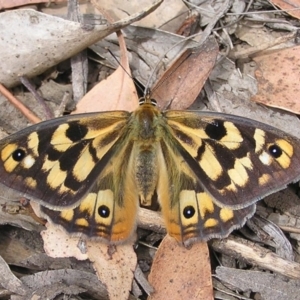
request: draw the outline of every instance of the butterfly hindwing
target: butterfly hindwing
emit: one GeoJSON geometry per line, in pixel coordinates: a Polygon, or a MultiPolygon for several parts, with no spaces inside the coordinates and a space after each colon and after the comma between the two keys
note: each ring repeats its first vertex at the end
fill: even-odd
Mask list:
{"type": "Polygon", "coordinates": [[[134,174],[127,171],[134,168],[133,164],[134,162],[132,148],[133,142],[129,141],[125,144],[117,146],[117,150],[113,152],[115,154],[99,174],[96,182],[89,191],[87,195],[82,199],[77,207],[68,209],[54,210],[41,206],[41,210],[48,220],[63,227],[67,232],[77,234],[82,233],[88,237],[99,237],[114,243],[126,240],[131,236],[135,227],[139,200],[134,179],[134,174]]]}
{"type": "Polygon", "coordinates": [[[229,207],[221,206],[206,192],[203,189],[200,184],[200,179],[196,177],[189,165],[182,158],[180,148],[176,143],[176,141],[171,135],[161,142],[161,146],[157,152],[159,160],[159,179],[157,189],[158,198],[159,198],[168,233],[180,242],[183,242],[186,246],[197,240],[205,241],[212,238],[225,238],[231,231],[244,225],[247,219],[251,217],[255,211],[255,204],[253,204],[241,209],[233,209],[229,207]]]}

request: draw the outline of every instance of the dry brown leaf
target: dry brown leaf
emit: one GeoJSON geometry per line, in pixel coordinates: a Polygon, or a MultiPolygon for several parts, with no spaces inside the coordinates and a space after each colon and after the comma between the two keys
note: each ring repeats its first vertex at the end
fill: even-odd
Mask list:
{"type": "Polygon", "coordinates": [[[137,258],[132,245],[129,243],[111,247],[101,243],[96,243],[91,241],[87,241],[87,248],[89,259],[93,262],[93,266],[101,282],[105,283],[107,288],[110,300],[120,300],[122,299],[127,300],[132,286],[132,283],[137,262],[137,258]]]}
{"type": "MultiPolygon", "coordinates": [[[[181,24],[189,13],[189,10],[185,4],[180,0],[164,0],[155,12],[135,23],[135,25],[142,26],[149,28],[160,28],[160,29],[175,33],[178,27],[178,24],[181,24]]],[[[80,11],[84,14],[88,14],[99,15],[99,12],[94,4],[97,3],[101,5],[102,9],[108,12],[116,18],[121,20],[134,12],[140,7],[141,8],[148,6],[151,0],[126,1],[120,0],[98,1],[100,0],[89,1],[85,0],[86,1],[79,1],[80,11]]],[[[67,5],[51,5],[46,7],[42,7],[41,11],[48,14],[61,15],[67,15],[67,5]]]]}
{"type": "Polygon", "coordinates": [[[132,111],[137,108],[138,104],[138,98],[134,84],[129,74],[125,73],[123,67],[118,67],[107,79],[103,80],[97,84],[94,88],[85,95],[77,105],[76,110],[72,113],[80,113],[93,112],[99,110],[103,111],[118,110],[125,110],[132,111]]]}
{"type": "MultiPolygon", "coordinates": [[[[17,7],[27,5],[35,4],[40,3],[44,3],[49,4],[49,0],[8,0],[10,1],[4,0],[0,0],[0,9],[5,9],[17,7]]],[[[66,2],[66,0],[51,0],[51,3],[66,2]]]]}
{"type": "Polygon", "coordinates": [[[213,299],[213,292],[209,254],[207,243],[197,243],[193,245],[191,249],[185,248],[168,235],[167,235],[160,245],[154,259],[149,277],[149,283],[153,286],[155,291],[149,298],[149,300],[174,299],[172,300],[191,299],[206,300],[213,299]]]}
{"type": "Polygon", "coordinates": [[[297,46],[281,50],[254,58],[254,59],[257,64],[257,69],[255,73],[259,90],[257,94],[250,99],[252,100],[261,103],[265,105],[289,111],[295,113],[300,113],[300,101],[299,103],[300,89],[299,85],[300,71],[299,65],[300,57],[300,46],[297,46]]]}
{"type": "MultiPolygon", "coordinates": [[[[158,9],[152,14],[135,23],[136,25],[143,26],[150,28],[158,28],[172,32],[175,32],[179,23],[184,19],[188,12],[187,6],[180,0],[164,0],[158,9]]],[[[119,0],[101,1],[97,0],[106,11],[112,12],[117,18],[121,19],[125,17],[135,11],[137,7],[144,7],[149,5],[150,0],[127,1],[119,0]]]]}
{"type": "Polygon", "coordinates": [[[279,7],[283,10],[290,15],[295,17],[296,18],[300,19],[300,1],[298,0],[271,0],[270,2],[274,5],[278,6],[279,7]]]}
{"type": "Polygon", "coordinates": [[[153,88],[153,94],[150,96],[158,101],[158,105],[162,108],[169,108],[182,110],[188,108],[193,103],[200,92],[211,71],[214,66],[219,51],[217,41],[213,38],[209,38],[201,47],[189,49],[184,52],[171,66],[162,76],[157,84],[153,88]]]}
{"type": "MultiPolygon", "coordinates": [[[[79,260],[84,260],[88,259],[88,254],[80,248],[80,237],[72,237],[66,232],[63,229],[48,222],[45,227],[48,228],[40,233],[43,239],[44,245],[44,249],[47,255],[54,258],[70,257],[74,257],[79,260]]],[[[38,215],[36,208],[37,203],[33,203],[33,208],[38,215]]]]}

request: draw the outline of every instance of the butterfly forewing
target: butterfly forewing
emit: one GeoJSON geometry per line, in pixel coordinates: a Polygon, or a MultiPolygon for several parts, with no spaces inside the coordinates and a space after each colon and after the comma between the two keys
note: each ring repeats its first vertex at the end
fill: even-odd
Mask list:
{"type": "Polygon", "coordinates": [[[108,113],[97,113],[63,117],[41,123],[27,128],[2,140],[0,144],[0,179],[2,183],[19,191],[25,195],[38,201],[44,205],[53,208],[74,207],[88,191],[97,179],[99,174],[115,152],[110,150],[122,134],[125,125],[130,114],[126,112],[110,112],[108,113]]]}
{"type": "Polygon", "coordinates": [[[173,135],[180,144],[180,153],[192,170],[203,190],[207,192],[219,206],[225,206],[235,209],[246,207],[267,195],[283,188],[289,183],[299,180],[300,176],[300,144],[299,140],[283,132],[265,124],[244,118],[224,114],[197,112],[188,112],[170,111],[165,114],[173,135]]]}

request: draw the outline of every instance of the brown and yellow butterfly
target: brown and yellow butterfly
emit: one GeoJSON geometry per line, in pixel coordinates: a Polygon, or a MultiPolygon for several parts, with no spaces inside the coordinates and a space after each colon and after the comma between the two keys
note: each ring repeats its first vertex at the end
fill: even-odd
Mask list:
{"type": "Polygon", "coordinates": [[[89,237],[100,237],[114,243],[126,240],[131,236],[135,228],[136,218],[139,205],[150,206],[154,197],[158,198],[169,234],[186,245],[196,240],[207,240],[214,237],[225,237],[234,229],[242,226],[255,210],[255,202],[267,195],[283,188],[289,183],[300,179],[300,140],[272,127],[249,119],[223,114],[192,111],[171,111],[160,112],[150,98],[146,97],[135,112],[114,111],[67,116],[40,123],[25,129],[0,141],[0,182],[20,192],[41,204],[43,213],[50,221],[61,226],[70,233],[81,233],[89,237]]]}

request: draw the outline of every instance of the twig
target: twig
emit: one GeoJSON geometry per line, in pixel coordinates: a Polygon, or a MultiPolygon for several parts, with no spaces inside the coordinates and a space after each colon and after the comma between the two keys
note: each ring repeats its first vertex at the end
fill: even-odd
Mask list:
{"type": "Polygon", "coordinates": [[[22,112],[25,117],[32,123],[38,123],[42,120],[38,117],[29,109],[17,98],[11,94],[9,90],[7,90],[1,83],[0,85],[0,93],[2,93],[8,100],[11,104],[15,106],[18,110],[22,112]]]}
{"type": "MultiPolygon", "coordinates": [[[[86,48],[76,55],[71,58],[72,79],[73,97],[76,104],[87,92],[87,88],[88,66],[87,53],[86,48]]],[[[68,12],[67,16],[69,20],[80,23],[84,25],[83,19],[79,8],[78,0],[72,0],[68,2],[68,12]]]]}

